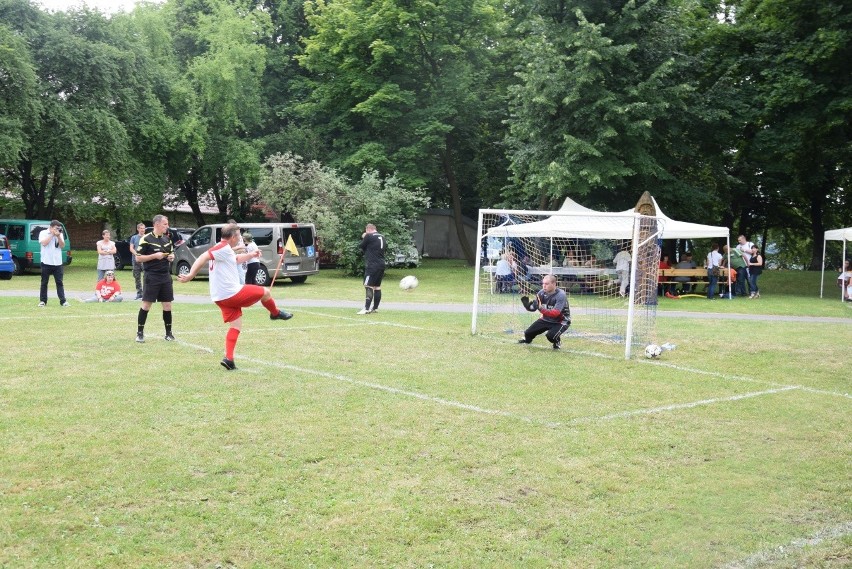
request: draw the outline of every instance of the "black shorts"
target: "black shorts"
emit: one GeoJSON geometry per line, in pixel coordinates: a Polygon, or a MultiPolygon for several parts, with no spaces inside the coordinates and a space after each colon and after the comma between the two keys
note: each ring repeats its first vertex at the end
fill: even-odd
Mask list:
{"type": "Polygon", "coordinates": [[[170,277],[167,281],[157,282],[151,283],[147,281],[144,283],[142,301],[147,302],[170,302],[174,301],[173,283],[170,277]]]}
{"type": "Polygon", "coordinates": [[[369,268],[365,271],[365,275],[364,286],[369,287],[380,287],[384,276],[385,268],[383,267],[381,268],[369,268]]]}

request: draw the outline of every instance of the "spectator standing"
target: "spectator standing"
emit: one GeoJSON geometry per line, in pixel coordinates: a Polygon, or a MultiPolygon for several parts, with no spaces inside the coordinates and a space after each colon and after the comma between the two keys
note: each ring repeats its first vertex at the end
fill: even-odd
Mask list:
{"type": "Polygon", "coordinates": [[[48,228],[40,232],[39,241],[41,248],[41,275],[39,307],[45,307],[47,303],[47,285],[52,274],[56,287],[60,305],[64,307],[69,306],[65,295],[63,278],[64,272],[62,261],[62,249],[65,244],[64,235],[61,224],[58,220],[52,220],[48,228]]]}
{"type": "Polygon", "coordinates": [[[365,229],[360,246],[365,258],[365,274],[364,285],[366,294],[365,307],[357,313],[361,315],[377,312],[381,299],[381,283],[383,279],[386,266],[384,256],[386,243],[383,235],[378,232],[375,224],[369,223],[365,229]]]}
{"type": "MultiPolygon", "coordinates": [[[[739,235],[736,248],[743,260],[745,266],[741,268],[734,267],[737,271],[738,294],[745,296],[746,292],[746,284],[751,285],[751,280],[749,274],[749,262],[754,248],[754,244],[748,240],[744,235],[739,235]]],[[[749,292],[755,292],[753,290],[749,292]]]]}
{"type": "Polygon", "coordinates": [[[117,251],[115,244],[111,239],[110,231],[105,229],[102,233],[102,239],[96,243],[96,249],[98,254],[97,271],[98,282],[104,279],[106,271],[115,271],[115,255],[117,251]]]}
{"type": "Polygon", "coordinates": [[[837,286],[841,288],[843,300],[848,301],[852,300],[852,294],[850,294],[849,288],[852,287],[852,266],[850,266],[850,260],[844,260],[844,266],[837,279],[837,286]]]}
{"type": "Polygon", "coordinates": [[[144,235],[146,227],[144,223],[140,222],[136,225],[137,233],[130,238],[129,243],[129,248],[132,260],[132,271],[136,289],[136,296],[135,300],[141,300],[143,288],[142,285],[142,276],[143,264],[138,261],[136,257],[140,241],[144,235]]]}
{"type": "Polygon", "coordinates": [[[737,248],[731,250],[726,244],[724,248],[725,254],[725,260],[729,259],[730,264],[729,268],[734,270],[736,273],[735,291],[731,291],[731,296],[740,296],[744,297],[746,294],[746,281],[748,278],[747,261],[745,256],[741,250],[737,248]]]}
{"type": "Polygon", "coordinates": [[[615,256],[613,260],[619,284],[619,293],[622,297],[626,296],[626,288],[629,283],[630,276],[631,254],[626,248],[618,252],[615,256]]]}
{"type": "MultiPolygon", "coordinates": [[[[229,224],[237,225],[239,238],[237,244],[232,248],[237,255],[245,253],[247,250],[243,235],[235,219],[231,218],[226,221],[229,224]]],[[[246,284],[246,275],[247,267],[245,263],[241,263],[238,265],[240,281],[240,284],[246,284]]]]}
{"type": "Polygon", "coordinates": [[[174,299],[173,285],[169,267],[174,258],[174,244],[169,234],[169,221],[165,215],[156,215],[153,220],[153,230],[142,237],[137,254],[137,259],[144,264],[144,280],[142,304],[137,319],[137,331],[136,342],[145,343],[144,329],[151,306],[155,302],[160,302],[162,307],[166,341],[175,341],[172,331],[172,303],[174,299]]]}
{"type": "Polygon", "coordinates": [[[243,234],[242,238],[245,244],[245,253],[252,254],[248,261],[244,264],[245,270],[244,282],[248,284],[256,284],[256,276],[260,265],[259,256],[254,253],[259,250],[252,234],[248,231],[243,234]]]}
{"type": "Polygon", "coordinates": [[[705,263],[705,267],[707,270],[709,284],[708,285],[707,298],[712,300],[715,299],[715,294],[718,281],[721,271],[722,256],[719,252],[719,245],[717,242],[713,242],[711,246],[711,250],[708,254],[705,263]]]}
{"type": "Polygon", "coordinates": [[[758,285],[758,278],[762,272],[763,266],[763,258],[760,254],[757,246],[753,246],[748,264],[748,269],[750,294],[749,298],[759,298],[760,296],[758,285]]]}

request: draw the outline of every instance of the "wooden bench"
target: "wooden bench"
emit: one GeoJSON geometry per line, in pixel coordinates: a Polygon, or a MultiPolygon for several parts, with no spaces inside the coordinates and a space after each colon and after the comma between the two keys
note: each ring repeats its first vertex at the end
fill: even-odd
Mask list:
{"type": "Polygon", "coordinates": [[[670,284],[683,285],[688,284],[694,287],[700,285],[707,286],[707,268],[696,268],[694,269],[660,269],[658,274],[660,278],[659,283],[664,284],[670,284]],[[675,277],[687,277],[691,280],[684,282],[675,280],[675,277]]]}

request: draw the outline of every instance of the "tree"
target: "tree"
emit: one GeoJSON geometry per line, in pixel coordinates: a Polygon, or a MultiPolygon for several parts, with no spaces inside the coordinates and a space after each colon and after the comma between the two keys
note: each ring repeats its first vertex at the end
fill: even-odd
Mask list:
{"type": "Polygon", "coordinates": [[[227,217],[245,218],[252,204],[247,192],[256,183],[260,168],[261,143],[257,139],[262,129],[262,120],[265,115],[261,81],[266,67],[266,50],[260,39],[270,36],[271,31],[270,16],[253,4],[220,0],[186,0],[165,7],[174,21],[187,24],[174,31],[185,84],[192,88],[185,100],[189,106],[184,112],[191,117],[194,129],[172,155],[170,177],[192,209],[199,224],[205,223],[199,204],[208,196],[214,201],[223,219],[227,217]]]}
{"type": "Polygon", "coordinates": [[[0,17],[28,43],[37,80],[38,96],[24,130],[25,143],[21,146],[15,163],[3,162],[4,179],[20,190],[27,217],[50,218],[58,206],[85,216],[96,209],[102,211],[104,201],[113,212],[137,206],[140,195],[162,195],[162,169],[145,149],[158,144],[161,108],[149,85],[156,80],[143,46],[134,41],[135,37],[98,13],[84,10],[53,14],[41,13],[27,3],[12,0],[0,5],[0,17]]]}
{"type": "Polygon", "coordinates": [[[17,162],[20,152],[26,147],[28,126],[39,114],[38,79],[30,52],[23,38],[5,25],[0,24],[0,165],[13,164],[17,162]]]}
{"type": "Polygon", "coordinates": [[[300,110],[319,129],[331,149],[331,163],[350,175],[373,170],[385,175],[395,172],[403,186],[427,188],[436,203],[450,203],[468,262],[474,262],[474,254],[463,234],[462,211],[473,209],[480,183],[493,181],[493,176],[484,176],[502,157],[482,149],[496,149],[495,127],[503,116],[498,82],[493,82],[495,60],[501,53],[500,45],[505,19],[499,3],[489,0],[450,0],[442,3],[351,0],[328,2],[318,0],[304,4],[312,34],[304,39],[305,49],[299,61],[311,73],[312,91],[300,110]]]}
{"type": "Polygon", "coordinates": [[[519,83],[510,88],[510,114],[507,140],[513,184],[507,197],[516,204],[535,202],[540,210],[558,206],[566,196],[585,197],[585,203],[621,208],[631,206],[645,189],[673,198],[676,203],[700,193],[681,166],[694,148],[685,135],[690,125],[699,122],[688,104],[693,101],[693,84],[680,62],[689,38],[690,3],[658,1],[611,1],[597,2],[536,2],[531,15],[520,23],[519,32],[525,36],[520,45],[519,83]]]}
{"type": "Polygon", "coordinates": [[[395,176],[381,177],[376,171],[364,171],[358,181],[352,182],[336,170],[314,161],[306,161],[300,156],[287,153],[270,156],[265,163],[258,191],[264,202],[275,209],[292,211],[297,222],[314,222],[324,249],[339,255],[339,263],[355,276],[363,271],[364,265],[358,245],[366,223],[376,223],[386,240],[388,252],[405,250],[413,243],[412,224],[430,203],[423,190],[405,188],[395,176]]]}
{"type": "Polygon", "coordinates": [[[846,2],[829,1],[812,3],[796,0],[745,0],[736,3],[735,22],[728,31],[738,39],[740,79],[754,92],[758,107],[755,121],[745,127],[751,139],[746,155],[763,181],[755,202],[772,204],[775,215],[765,215],[766,229],[777,228],[811,242],[810,258],[804,263],[812,269],[820,268],[822,254],[822,238],[828,224],[841,224],[852,212],[850,196],[850,142],[852,138],[852,79],[848,71],[848,62],[852,56],[852,7],[846,2]]]}

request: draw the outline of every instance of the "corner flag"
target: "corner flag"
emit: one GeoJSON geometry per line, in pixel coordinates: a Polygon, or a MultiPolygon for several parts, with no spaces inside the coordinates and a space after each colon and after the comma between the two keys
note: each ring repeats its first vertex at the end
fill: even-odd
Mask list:
{"type": "Polygon", "coordinates": [[[293,240],[292,235],[289,235],[286,242],[285,247],[286,250],[295,256],[299,256],[298,250],[293,240]]]}

